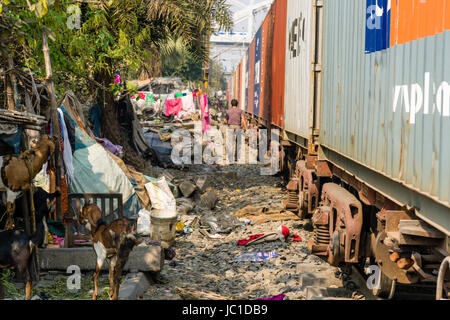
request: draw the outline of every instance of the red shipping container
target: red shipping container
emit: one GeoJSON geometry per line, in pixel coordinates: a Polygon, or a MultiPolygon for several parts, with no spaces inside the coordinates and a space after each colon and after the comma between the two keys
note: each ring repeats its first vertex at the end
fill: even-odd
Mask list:
{"type": "Polygon", "coordinates": [[[284,115],[284,102],[285,80],[285,69],[286,47],[286,38],[287,0],[277,0],[272,4],[273,24],[273,40],[272,49],[271,72],[271,116],[273,124],[281,128],[283,127],[284,115]]]}
{"type": "Polygon", "coordinates": [[[272,45],[273,41],[273,13],[272,6],[262,24],[262,33],[261,56],[261,71],[260,75],[261,80],[260,85],[260,93],[259,95],[260,99],[259,116],[264,120],[264,124],[267,125],[271,122],[271,92],[270,88],[271,84],[272,45]]]}
{"type": "Polygon", "coordinates": [[[251,44],[250,43],[249,52],[249,73],[248,78],[248,102],[247,109],[246,111],[251,114],[253,114],[253,106],[255,93],[254,90],[255,65],[255,40],[254,38],[251,44]]]}

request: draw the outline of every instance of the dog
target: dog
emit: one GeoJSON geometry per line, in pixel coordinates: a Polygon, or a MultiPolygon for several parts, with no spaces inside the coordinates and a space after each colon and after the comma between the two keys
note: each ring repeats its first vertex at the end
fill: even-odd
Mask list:
{"type": "Polygon", "coordinates": [[[90,204],[86,202],[81,211],[79,219],[80,224],[84,225],[91,232],[93,248],[96,254],[96,268],[93,277],[94,285],[93,300],[97,300],[98,290],[98,280],[101,269],[106,259],[108,259],[110,264],[109,273],[109,281],[110,285],[109,294],[110,300],[117,300],[122,272],[123,268],[128,260],[129,255],[135,245],[137,245],[137,237],[132,232],[132,227],[127,219],[123,218],[115,220],[107,225],[102,218],[102,213],[99,207],[95,204],[90,204]]]}
{"type": "MultiPolygon", "coordinates": [[[[28,300],[32,298],[32,281],[31,272],[32,254],[36,247],[40,246],[44,243],[47,234],[46,221],[52,209],[49,204],[54,198],[60,195],[59,191],[52,194],[47,193],[42,188],[38,188],[32,197],[36,205],[35,210],[36,232],[30,237],[23,229],[19,229],[0,231],[0,269],[9,268],[14,268],[18,274],[25,282],[25,299],[28,300]]],[[[20,204],[16,208],[19,217],[22,212],[20,204]]]]}

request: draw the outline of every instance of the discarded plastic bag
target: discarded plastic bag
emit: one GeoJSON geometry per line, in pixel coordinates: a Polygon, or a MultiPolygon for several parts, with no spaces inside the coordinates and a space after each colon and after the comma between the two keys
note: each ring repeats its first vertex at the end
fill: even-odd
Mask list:
{"type": "Polygon", "coordinates": [[[245,224],[235,217],[228,214],[224,214],[222,215],[210,215],[202,217],[200,221],[201,226],[210,227],[211,233],[215,234],[220,233],[229,233],[237,227],[243,226],[245,224]]]}
{"type": "Polygon", "coordinates": [[[150,228],[151,224],[150,217],[150,212],[144,209],[142,209],[138,212],[137,227],[137,233],[141,235],[146,236],[150,235],[150,228]]]}
{"type": "Polygon", "coordinates": [[[163,210],[171,213],[176,212],[176,201],[170,189],[164,176],[162,176],[155,182],[148,182],[145,186],[151,200],[152,208],[158,210],[163,210]]]}
{"type": "Polygon", "coordinates": [[[235,258],[234,262],[262,262],[262,261],[277,257],[277,253],[276,251],[272,251],[270,252],[253,252],[245,253],[240,255],[235,258]]]}

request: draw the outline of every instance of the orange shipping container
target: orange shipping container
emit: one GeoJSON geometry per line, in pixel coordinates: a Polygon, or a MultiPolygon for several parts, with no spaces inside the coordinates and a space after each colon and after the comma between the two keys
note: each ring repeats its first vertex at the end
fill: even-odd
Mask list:
{"type": "Polygon", "coordinates": [[[286,34],[287,0],[277,0],[272,4],[273,26],[273,41],[272,48],[271,71],[271,116],[273,124],[281,128],[283,127],[284,107],[285,75],[286,42],[286,34]]]}

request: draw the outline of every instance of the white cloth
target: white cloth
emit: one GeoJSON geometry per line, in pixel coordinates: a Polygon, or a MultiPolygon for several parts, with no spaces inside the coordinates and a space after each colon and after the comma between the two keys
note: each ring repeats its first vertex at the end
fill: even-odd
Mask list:
{"type": "Polygon", "coordinates": [[[63,135],[64,147],[63,158],[66,170],[66,177],[67,177],[69,181],[72,181],[74,174],[73,158],[72,151],[70,143],[68,136],[68,131],[64,120],[64,116],[63,112],[59,107],[57,110],[59,114],[60,124],[61,122],[61,127],[63,131],[63,135]]]}
{"type": "Polygon", "coordinates": [[[179,117],[182,118],[186,117],[195,113],[195,106],[192,94],[188,94],[185,96],[181,97],[182,99],[183,106],[183,110],[179,113],[179,117]]]}

